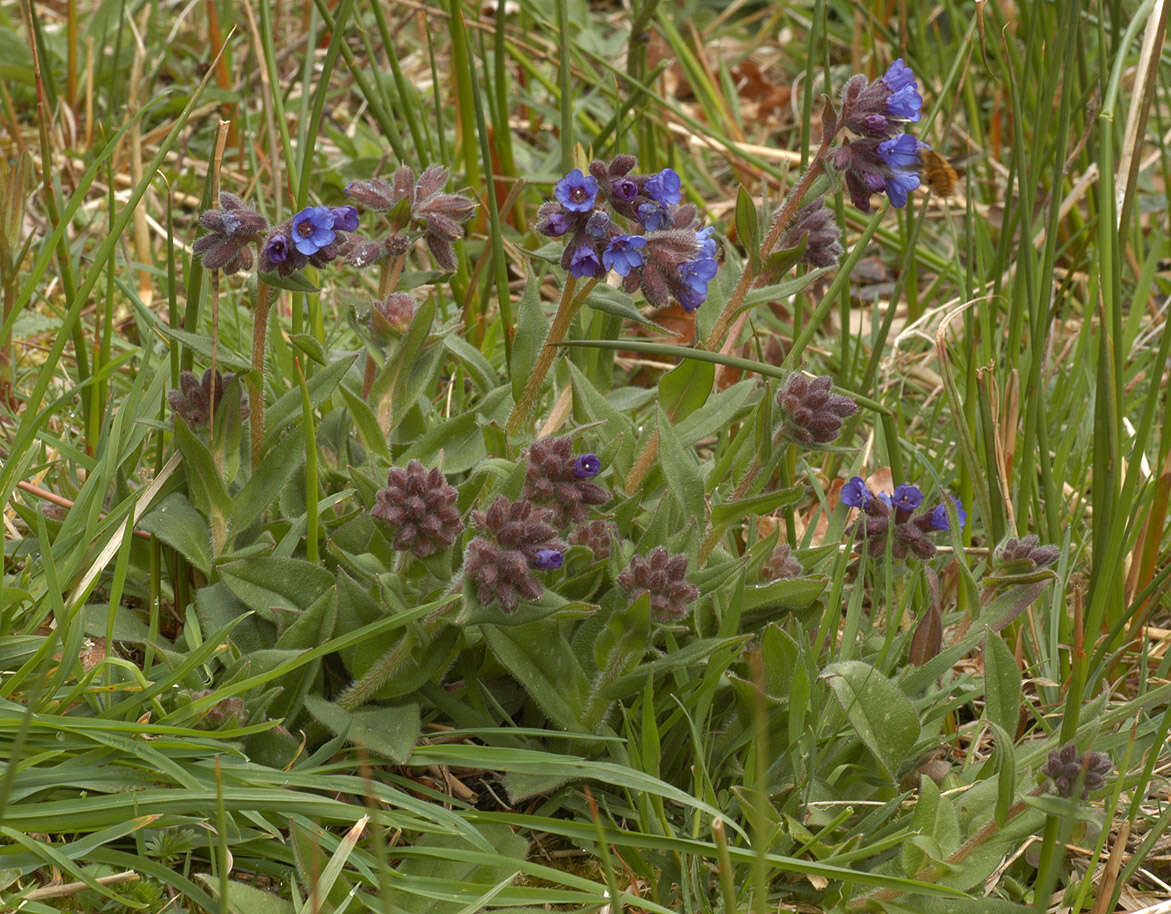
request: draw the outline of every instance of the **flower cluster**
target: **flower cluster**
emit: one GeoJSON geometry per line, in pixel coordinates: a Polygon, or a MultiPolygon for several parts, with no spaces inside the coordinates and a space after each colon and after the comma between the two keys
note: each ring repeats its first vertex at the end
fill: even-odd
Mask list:
{"type": "Polygon", "coordinates": [[[1074,795],[1074,790],[1080,785],[1080,796],[1082,800],[1087,799],[1090,792],[1098,789],[1105,784],[1105,779],[1113,769],[1113,764],[1106,754],[1088,751],[1079,756],[1074,743],[1070,743],[1057,750],[1050,750],[1046,764],[1042,768],[1042,773],[1053,780],[1055,789],[1060,796],[1071,799],[1074,795]]]}
{"type": "Polygon", "coordinates": [[[419,461],[411,460],[405,469],[393,468],[388,473],[387,485],[377,492],[375,505],[370,514],[395,528],[394,549],[408,551],[419,557],[425,557],[449,548],[464,528],[455,504],[459,495],[438,468],[426,469],[419,461]]]}
{"type": "Polygon", "coordinates": [[[872,82],[861,75],[854,75],[842,89],[840,123],[857,135],[857,139],[844,141],[831,155],[830,161],[836,171],[843,175],[852,202],[860,211],[869,212],[871,195],[885,191],[894,207],[901,207],[906,204],[909,193],[919,186],[920,148],[924,145],[912,135],[903,132],[904,124],[919,121],[922,102],[915,75],[901,58],[894,62],[884,76],[872,82]]]}
{"type": "Polygon", "coordinates": [[[416,179],[412,168],[403,165],[395,173],[391,183],[377,178],[349,183],[345,192],[360,205],[391,216],[391,232],[383,240],[372,240],[357,234],[360,213],[354,205],[330,207],[319,205],[306,207],[281,224],[271,228],[263,217],[230,193],[220,193],[220,209],[201,213],[200,223],[209,232],[196,240],[192,249],[206,268],[231,273],[253,266],[252,245],[259,244],[259,267],[262,273],[275,273],[285,278],[308,265],[322,267],[338,258],[359,269],[379,262],[389,254],[405,254],[416,237],[422,236],[437,263],[445,270],[454,270],[458,264],[452,243],[463,236],[463,226],[475,212],[475,202],[470,197],[442,192],[449,175],[447,167],[430,166],[416,179]]]}
{"type": "Polygon", "coordinates": [[[610,491],[590,480],[601,472],[601,462],[596,455],[589,453],[574,456],[570,437],[538,439],[529,449],[524,498],[550,509],[553,524],[562,529],[568,522],[583,523],[588,519],[589,506],[605,504],[610,498],[610,491]]]}
{"type": "Polygon", "coordinates": [[[801,255],[801,261],[818,268],[833,266],[844,251],[840,242],[841,232],[833,213],[826,205],[823,197],[819,197],[795,213],[779,242],[779,247],[783,250],[796,248],[805,236],[807,245],[801,255]]]}
{"type": "Polygon", "coordinates": [[[648,556],[633,556],[628,567],[618,575],[619,583],[636,599],[643,593],[649,593],[652,618],[662,622],[676,621],[685,617],[692,603],[698,598],[699,590],[685,578],[689,562],[687,555],[670,555],[664,546],[654,548],[648,556]]]}
{"type": "Polygon", "coordinates": [[[576,168],[555,184],[555,199],[544,203],[538,211],[537,230],[546,236],[567,239],[560,265],[574,276],[599,280],[612,270],[622,278],[622,288],[630,294],[640,288],[649,303],[659,308],[674,299],[688,312],[693,312],[706,300],[709,284],[718,271],[717,250],[711,227],[700,228],[696,207],[682,203],[682,181],[670,167],[652,175],[633,174],[637,159],[629,155],[618,155],[608,165],[598,159],[590,163],[588,175],[576,168]]]}
{"type": "Polygon", "coordinates": [[[468,580],[476,589],[477,598],[483,605],[498,601],[506,613],[515,612],[520,599],[537,600],[544,593],[541,583],[531,574],[531,570],[554,570],[561,567],[566,544],[559,538],[550,522],[553,513],[548,509],[540,508],[525,499],[514,501],[500,495],[487,510],[471,512],[473,523],[487,535],[474,537],[468,545],[464,561],[464,572],[468,580]]]}
{"type": "Polygon", "coordinates": [[[262,272],[274,272],[286,277],[310,264],[321,268],[341,255],[348,257],[357,241],[346,234],[358,228],[358,213],[354,206],[339,207],[311,206],[301,210],[270,233],[262,249],[260,267],[262,272]]]}
{"type": "Polygon", "coordinates": [[[857,405],[852,398],[832,392],[832,380],[828,375],[810,379],[801,373],[792,375],[783,389],[778,393],[778,401],[784,417],[781,431],[789,439],[803,445],[816,445],[827,444],[837,438],[844,419],[857,411],[857,405]]]}
{"type": "MultiPolygon", "coordinates": [[[[942,503],[920,511],[924,498],[918,486],[907,484],[898,485],[892,494],[872,493],[860,477],[854,475],[842,488],[840,497],[843,504],[860,509],[863,513],[858,522],[857,535],[864,540],[868,553],[875,558],[885,554],[887,539],[891,538],[892,556],[901,559],[910,555],[923,560],[933,558],[937,547],[926,537],[933,532],[949,531],[950,523],[947,506],[942,503]]],[[[966,515],[958,499],[952,498],[960,527],[966,523],[966,515]]]]}
{"type": "Polygon", "coordinates": [[[233,194],[222,192],[220,196],[221,210],[209,210],[201,214],[199,222],[209,232],[194,241],[192,250],[200,259],[204,267],[211,270],[221,270],[226,274],[251,269],[254,257],[249,246],[258,240],[268,227],[267,221],[258,213],[233,194]]]}
{"type": "Polygon", "coordinates": [[[431,165],[416,178],[413,169],[404,165],[395,172],[390,183],[378,178],[351,182],[346,188],[347,195],[369,209],[389,214],[393,232],[384,245],[388,251],[409,241],[400,234],[412,226],[421,230],[423,238],[436,262],[445,270],[454,271],[458,266],[452,243],[463,236],[463,226],[475,213],[475,201],[466,196],[442,192],[450,172],[445,166],[431,165]]]}

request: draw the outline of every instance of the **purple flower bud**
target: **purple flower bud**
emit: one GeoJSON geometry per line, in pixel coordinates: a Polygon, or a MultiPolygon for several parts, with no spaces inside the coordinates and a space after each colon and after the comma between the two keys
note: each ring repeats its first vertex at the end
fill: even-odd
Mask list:
{"type": "Polygon", "coordinates": [[[643,189],[646,194],[658,203],[665,205],[673,205],[681,203],[681,178],[673,169],[667,168],[647,179],[643,189]]]}
{"type": "Polygon", "coordinates": [[[615,180],[611,184],[611,192],[614,198],[623,202],[630,202],[638,195],[638,186],[636,182],[627,178],[620,178],[615,180]]]}
{"type": "Polygon", "coordinates": [[[575,458],[573,462],[574,474],[578,479],[587,479],[597,476],[601,470],[601,461],[597,456],[591,453],[586,453],[575,458]]]}
{"type": "Polygon", "coordinates": [[[599,240],[605,238],[608,234],[611,221],[609,214],[601,210],[597,210],[590,215],[585,227],[586,234],[595,239],[599,240]]]}
{"type": "Polygon", "coordinates": [[[566,177],[557,182],[554,192],[564,208],[572,212],[587,212],[594,207],[598,186],[595,177],[584,175],[580,169],[573,169],[566,177]]]}
{"type": "Polygon", "coordinates": [[[573,218],[555,203],[550,202],[542,206],[538,214],[537,231],[549,237],[561,237],[570,231],[573,226],[573,218]]]}
{"type": "Polygon", "coordinates": [[[873,496],[862,478],[858,476],[852,476],[843,486],[840,493],[840,499],[842,503],[854,508],[864,508],[869,502],[873,496]]]}
{"type": "Polygon", "coordinates": [[[344,206],[332,208],[331,212],[333,217],[333,228],[337,230],[348,231],[355,231],[359,226],[359,222],[357,209],[351,205],[344,205],[344,206]]]}
{"type": "Polygon", "coordinates": [[[541,549],[536,551],[535,557],[532,563],[535,568],[548,571],[556,570],[562,567],[564,561],[564,557],[561,551],[550,549],[541,549]]]}
{"type": "Polygon", "coordinates": [[[658,231],[666,227],[669,219],[669,214],[664,206],[654,203],[640,203],[637,208],[637,217],[646,232],[658,231]]]}
{"type": "Polygon", "coordinates": [[[322,206],[306,207],[292,218],[292,236],[294,245],[299,253],[307,256],[312,255],[333,242],[335,238],[333,214],[329,208],[322,206]]]}
{"type": "Polygon", "coordinates": [[[265,257],[274,264],[279,264],[284,262],[289,256],[290,241],[284,234],[278,233],[270,236],[265,245],[264,252],[265,257]]]}

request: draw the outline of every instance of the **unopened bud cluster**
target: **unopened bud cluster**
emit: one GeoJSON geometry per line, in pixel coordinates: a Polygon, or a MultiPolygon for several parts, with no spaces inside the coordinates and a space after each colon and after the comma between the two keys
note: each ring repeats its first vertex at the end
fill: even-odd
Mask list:
{"type": "Polygon", "coordinates": [[[436,467],[428,470],[419,462],[412,459],[406,468],[392,468],[389,472],[386,486],[377,493],[375,506],[370,513],[395,529],[393,544],[396,549],[410,552],[419,557],[426,557],[450,547],[465,527],[455,506],[459,494],[436,467]]]}
{"type": "Polygon", "coordinates": [[[804,445],[818,445],[827,444],[837,438],[844,419],[857,411],[857,404],[849,397],[832,392],[832,380],[828,375],[811,379],[799,373],[793,375],[777,397],[784,419],[781,432],[791,440],[804,445]]]}
{"type": "Polygon", "coordinates": [[[698,589],[685,579],[690,559],[685,555],[670,555],[665,547],[655,547],[647,556],[634,555],[626,569],[619,574],[619,583],[636,599],[644,593],[649,593],[652,618],[661,622],[678,621],[686,616],[692,603],[699,597],[698,589]]]}
{"type": "Polygon", "coordinates": [[[557,535],[551,523],[552,512],[524,499],[512,501],[500,495],[486,511],[473,511],[473,522],[484,535],[475,537],[468,545],[464,562],[464,573],[475,588],[478,600],[485,605],[498,602],[507,614],[515,611],[520,599],[537,600],[543,593],[543,586],[531,573],[531,569],[552,570],[560,567],[566,544],[557,535]]]}
{"type": "Polygon", "coordinates": [[[1113,771],[1113,765],[1109,757],[1102,753],[1087,751],[1079,755],[1074,744],[1070,743],[1057,750],[1050,750],[1046,764],[1041,769],[1043,774],[1052,779],[1056,791],[1061,797],[1072,798],[1080,785],[1080,799],[1087,799],[1090,792],[1104,786],[1106,777],[1113,771]]]}

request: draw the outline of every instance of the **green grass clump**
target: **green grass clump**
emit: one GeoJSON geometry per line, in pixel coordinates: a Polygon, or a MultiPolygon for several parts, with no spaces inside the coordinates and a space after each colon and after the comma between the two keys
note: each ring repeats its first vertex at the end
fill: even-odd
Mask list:
{"type": "Polygon", "coordinates": [[[1167,61],[1152,3],[966,4],[542,4],[206,3],[186,8],[156,3],[21,4],[0,9],[0,496],[5,530],[0,610],[0,908],[25,911],[311,912],[644,911],[1114,912],[1162,898],[1169,702],[1169,425],[1167,61]],[[909,131],[943,157],[901,208],[876,195],[865,213],[843,168],[866,147],[841,92],[853,75],[877,81],[899,57],[912,68],[924,103],[909,131]],[[573,259],[592,231],[640,235],[611,279],[573,259]],[[663,202],[667,168],[682,179],[658,234],[602,186],[629,175],[642,202],[663,202]],[[814,232],[792,231],[798,209],[820,199],[814,232]],[[580,217],[564,193],[601,177],[580,217]]]}

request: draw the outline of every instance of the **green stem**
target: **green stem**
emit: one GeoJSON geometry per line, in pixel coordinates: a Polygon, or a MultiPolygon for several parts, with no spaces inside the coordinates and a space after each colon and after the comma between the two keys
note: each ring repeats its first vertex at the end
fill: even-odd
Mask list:
{"type": "Polygon", "coordinates": [[[588,294],[597,283],[596,279],[589,280],[580,292],[576,292],[577,277],[571,275],[566,282],[559,307],[526,385],[508,420],[507,429],[508,434],[517,434],[528,418],[556,353],[558,345],[564,338],[574,317],[588,294]]]}

